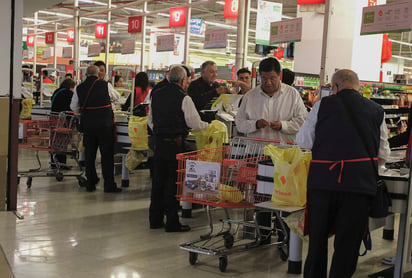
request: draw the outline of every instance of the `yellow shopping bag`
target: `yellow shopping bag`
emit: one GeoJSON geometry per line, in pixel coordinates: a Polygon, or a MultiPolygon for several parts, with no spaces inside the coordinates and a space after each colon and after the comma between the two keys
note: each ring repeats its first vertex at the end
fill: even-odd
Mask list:
{"type": "Polygon", "coordinates": [[[270,156],[274,165],[274,189],[272,195],[272,201],[279,205],[304,206],[306,203],[306,195],[307,175],[311,158],[311,152],[303,152],[299,147],[285,148],[279,148],[273,145],[267,145],[264,150],[264,154],[270,156]]]}
{"type": "Polygon", "coordinates": [[[147,124],[147,117],[130,116],[128,124],[128,130],[129,136],[131,143],[132,148],[136,150],[144,150],[148,149],[148,145],[147,124]]]}
{"type": "Polygon", "coordinates": [[[28,98],[21,100],[22,105],[22,109],[20,112],[20,119],[26,119],[31,118],[32,114],[32,110],[33,100],[34,99],[28,98]]]}
{"type": "Polygon", "coordinates": [[[213,120],[209,125],[207,129],[198,131],[192,131],[193,135],[195,136],[196,144],[197,149],[200,150],[204,149],[206,151],[201,154],[202,160],[209,161],[222,161],[222,152],[208,152],[207,149],[213,149],[221,147],[225,144],[229,142],[228,135],[227,127],[224,123],[217,120],[213,120]]]}
{"type": "Polygon", "coordinates": [[[135,169],[136,167],[142,163],[145,157],[144,156],[141,151],[129,150],[129,151],[126,156],[125,162],[125,166],[131,171],[135,169]]]}

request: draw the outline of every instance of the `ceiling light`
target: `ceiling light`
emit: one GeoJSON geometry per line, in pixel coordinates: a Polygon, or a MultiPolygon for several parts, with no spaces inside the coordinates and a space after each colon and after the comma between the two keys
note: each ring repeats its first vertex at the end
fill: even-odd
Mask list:
{"type": "Polygon", "coordinates": [[[392,57],[405,60],[412,61],[412,58],[408,57],[400,56],[396,55],[392,55],[392,57]]]}
{"type": "Polygon", "coordinates": [[[38,11],[38,13],[57,16],[63,17],[72,18],[74,17],[71,15],[61,13],[53,12],[45,11],[42,10],[38,11]]]}
{"type": "Polygon", "coordinates": [[[389,39],[390,42],[398,43],[399,44],[408,46],[412,46],[412,43],[405,42],[401,41],[393,40],[394,39],[389,39]]]}
{"type": "Polygon", "coordinates": [[[99,22],[106,23],[107,20],[102,19],[98,19],[86,17],[83,17],[81,18],[86,20],[99,22]]]}

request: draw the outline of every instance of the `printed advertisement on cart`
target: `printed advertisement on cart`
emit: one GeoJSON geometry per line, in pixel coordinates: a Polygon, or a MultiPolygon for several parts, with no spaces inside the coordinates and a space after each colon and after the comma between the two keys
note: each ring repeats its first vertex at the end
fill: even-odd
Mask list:
{"type": "Polygon", "coordinates": [[[185,191],[187,193],[199,193],[211,195],[217,195],[220,181],[220,163],[189,160],[188,160],[186,162],[185,191]]]}

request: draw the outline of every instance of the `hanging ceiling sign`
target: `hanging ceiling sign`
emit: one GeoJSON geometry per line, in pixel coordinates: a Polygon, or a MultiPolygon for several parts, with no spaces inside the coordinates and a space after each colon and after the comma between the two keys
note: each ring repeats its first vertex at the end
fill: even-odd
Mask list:
{"type": "Polygon", "coordinates": [[[168,51],[174,51],[174,47],[175,37],[174,35],[166,35],[162,36],[157,36],[156,43],[156,50],[157,52],[168,51]]]}
{"type": "Polygon", "coordinates": [[[135,16],[131,17],[128,17],[128,33],[140,33],[142,28],[142,16],[135,16]]]}
{"type": "Polygon", "coordinates": [[[238,12],[239,0],[225,0],[224,11],[224,18],[231,19],[236,19],[238,16],[238,12]]]}
{"type": "Polygon", "coordinates": [[[74,42],[74,28],[70,28],[68,29],[67,30],[67,34],[66,36],[67,42],[74,42]]]}
{"type": "Polygon", "coordinates": [[[62,57],[65,58],[73,58],[72,51],[73,48],[71,47],[63,47],[62,50],[62,57]]]}
{"type": "Polygon", "coordinates": [[[260,0],[258,0],[258,7],[256,27],[256,31],[255,42],[256,44],[269,45],[270,31],[270,26],[271,22],[281,21],[282,17],[282,3],[277,3],[260,0]]]}
{"type": "Polygon", "coordinates": [[[368,6],[376,6],[377,4],[377,0],[368,0],[368,6]]]}
{"type": "Polygon", "coordinates": [[[45,43],[48,44],[54,44],[54,40],[55,36],[54,37],[54,32],[46,32],[45,35],[45,43]]]}
{"type": "Polygon", "coordinates": [[[106,38],[107,32],[107,25],[105,23],[101,23],[99,24],[95,24],[95,38],[106,38]]]}
{"type": "Polygon", "coordinates": [[[100,44],[90,44],[92,45],[88,45],[88,57],[93,57],[98,56],[100,55],[100,51],[101,49],[100,44]]]}
{"type": "Polygon", "coordinates": [[[49,47],[50,48],[43,49],[42,52],[42,59],[47,59],[51,58],[51,48],[49,47]]]}
{"type": "Polygon", "coordinates": [[[206,24],[203,19],[199,18],[191,18],[190,23],[190,33],[194,34],[203,35],[204,35],[206,28],[206,24]]]}
{"type": "Polygon", "coordinates": [[[325,3],[325,0],[297,0],[297,4],[300,5],[315,4],[321,4],[325,3]]]}
{"type": "Polygon", "coordinates": [[[34,45],[35,35],[27,35],[26,39],[26,43],[27,47],[33,47],[34,45]]]}
{"type": "Polygon", "coordinates": [[[121,44],[121,54],[134,54],[135,52],[135,39],[126,39],[128,40],[123,40],[121,44]]]}
{"type": "Polygon", "coordinates": [[[412,30],[412,1],[406,1],[404,2],[398,2],[385,5],[381,5],[366,7],[363,8],[362,15],[361,35],[384,33],[393,32],[404,32],[412,30]]]}
{"type": "Polygon", "coordinates": [[[205,49],[212,48],[225,48],[227,45],[227,29],[220,29],[218,30],[207,30],[205,33],[204,47],[205,49]]]}
{"type": "Polygon", "coordinates": [[[270,34],[270,44],[275,44],[285,42],[292,42],[301,41],[302,33],[302,18],[296,18],[292,19],[274,22],[271,23],[270,34]]]}
{"type": "Polygon", "coordinates": [[[169,27],[184,27],[186,22],[186,7],[176,7],[174,8],[170,8],[169,11],[169,27]]]}

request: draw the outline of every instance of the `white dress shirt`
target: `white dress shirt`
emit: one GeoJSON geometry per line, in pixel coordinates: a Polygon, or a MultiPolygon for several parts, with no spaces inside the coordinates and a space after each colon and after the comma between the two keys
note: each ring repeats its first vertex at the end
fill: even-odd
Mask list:
{"type": "MultiPolygon", "coordinates": [[[[187,96],[186,95],[183,99],[182,103],[182,107],[181,107],[184,114],[186,125],[190,128],[194,130],[199,130],[204,129],[208,127],[208,123],[201,120],[201,119],[198,113],[191,97],[187,96]]],[[[153,125],[152,112],[151,105],[150,103],[149,108],[148,123],[149,127],[153,130],[153,125]]]]}
{"type": "MultiPolygon", "coordinates": [[[[77,86],[75,87],[70,106],[71,110],[75,112],[79,112],[80,108],[79,99],[78,100],[77,90],[77,86]]],[[[116,101],[120,99],[120,95],[114,88],[111,84],[107,82],[108,86],[108,90],[110,99],[112,102],[116,101]]]]}
{"type": "MultiPolygon", "coordinates": [[[[299,131],[296,137],[296,142],[301,148],[311,150],[315,139],[315,129],[318,117],[318,113],[321,100],[317,101],[308,115],[305,122],[299,131]]],[[[380,164],[389,159],[390,153],[391,151],[389,146],[388,137],[388,131],[384,117],[382,122],[380,126],[380,142],[379,146],[378,157],[381,161],[380,160],[380,164]]]]}
{"type": "Polygon", "coordinates": [[[272,139],[286,141],[294,142],[296,134],[306,118],[307,112],[300,94],[296,89],[288,85],[281,83],[280,89],[271,97],[262,91],[261,86],[256,87],[244,95],[242,102],[235,119],[236,126],[239,132],[246,133],[248,137],[252,137],[272,139]],[[261,129],[256,129],[256,123],[259,119],[263,119],[269,122],[276,121],[281,121],[282,126],[281,130],[276,130],[272,129],[268,126],[261,129]]]}

